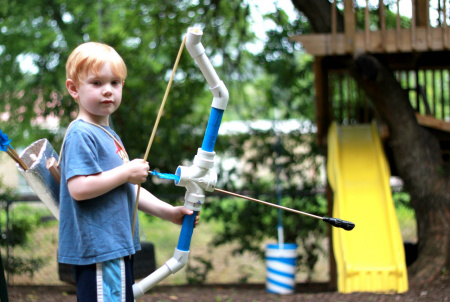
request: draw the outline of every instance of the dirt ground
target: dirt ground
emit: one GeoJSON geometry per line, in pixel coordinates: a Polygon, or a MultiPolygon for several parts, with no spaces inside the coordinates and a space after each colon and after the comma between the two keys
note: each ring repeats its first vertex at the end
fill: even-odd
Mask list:
{"type": "MultiPolygon", "coordinates": [[[[414,301],[427,302],[441,302],[450,301],[450,278],[447,276],[426,285],[409,284],[410,290],[402,294],[383,294],[363,293],[341,294],[327,289],[327,284],[318,283],[310,284],[298,284],[294,294],[286,295],[267,294],[264,284],[228,285],[177,286],[158,286],[136,302],[169,302],[173,301],[218,302],[291,302],[295,301],[334,302],[359,302],[368,301],[379,302],[400,301],[410,302],[414,301]]],[[[15,286],[8,289],[9,301],[14,302],[30,301],[51,302],[76,302],[75,288],[71,286],[15,286]]]]}

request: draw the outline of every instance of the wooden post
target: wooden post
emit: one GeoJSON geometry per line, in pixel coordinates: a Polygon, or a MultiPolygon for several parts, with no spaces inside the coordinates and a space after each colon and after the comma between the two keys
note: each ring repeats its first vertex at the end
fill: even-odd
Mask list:
{"type": "Polygon", "coordinates": [[[447,18],[446,1],[448,0],[444,0],[443,3],[443,47],[444,49],[448,49],[448,33],[447,18]]]}
{"type": "Polygon", "coordinates": [[[401,37],[400,33],[401,27],[400,17],[399,8],[400,8],[399,4],[399,0],[397,0],[396,3],[397,7],[396,22],[396,47],[397,51],[400,51],[400,47],[401,43],[400,41],[401,37]]]}
{"type": "Polygon", "coordinates": [[[429,20],[428,15],[429,15],[428,11],[429,5],[429,0],[413,0],[413,14],[414,12],[416,13],[412,16],[415,17],[415,24],[416,26],[425,27],[428,23],[429,25],[429,20]]]}
{"type": "Polygon", "coordinates": [[[425,5],[426,19],[425,17],[426,23],[426,41],[427,49],[431,49],[431,25],[429,11],[429,0],[427,0],[426,2],[425,0],[425,5]]]}
{"type": "Polygon", "coordinates": [[[379,0],[380,24],[380,31],[381,37],[380,41],[381,41],[380,49],[383,49],[381,50],[386,51],[386,30],[385,13],[383,0],[379,0]]]}
{"type": "Polygon", "coordinates": [[[354,38],[355,40],[355,15],[353,10],[354,6],[354,0],[344,0],[344,14],[345,34],[346,46],[345,48],[347,53],[353,53],[355,49],[354,50],[355,43],[354,38]]]}
{"type": "Polygon", "coordinates": [[[351,87],[351,82],[349,74],[346,74],[345,80],[346,78],[347,93],[346,97],[347,107],[347,115],[348,123],[351,124],[351,120],[352,116],[351,112],[352,106],[352,99],[351,94],[352,90],[351,87]]]}
{"type": "Polygon", "coordinates": [[[420,86],[419,70],[416,66],[415,73],[415,81],[416,99],[416,106],[415,110],[418,112],[420,112],[420,86]]]}
{"type": "Polygon", "coordinates": [[[366,0],[365,15],[365,24],[364,39],[365,51],[369,51],[371,50],[370,43],[370,23],[369,4],[369,0],[366,0]]]}
{"type": "MultiPolygon", "coordinates": [[[[332,227],[328,226],[328,239],[329,245],[328,243],[329,253],[329,269],[330,277],[328,285],[329,290],[336,290],[337,288],[337,272],[335,256],[334,255],[332,233],[332,227]]],[[[329,184],[327,183],[326,191],[326,195],[328,203],[328,214],[331,218],[332,217],[333,209],[333,192],[329,184]]]]}
{"type": "Polygon", "coordinates": [[[411,31],[411,50],[416,50],[416,18],[416,0],[412,0],[412,12],[411,31]]]}
{"type": "Polygon", "coordinates": [[[441,89],[440,93],[441,99],[441,119],[444,120],[445,118],[445,106],[444,89],[444,73],[443,69],[440,69],[440,83],[441,89]]]}
{"type": "Polygon", "coordinates": [[[434,69],[431,70],[432,76],[432,88],[431,86],[432,92],[432,113],[435,118],[437,117],[437,101],[436,80],[436,70],[434,69]]]}
{"type": "Polygon", "coordinates": [[[430,34],[431,28],[430,29],[429,10],[429,0],[413,0],[413,19],[412,26],[414,26],[414,31],[416,27],[420,27],[425,28],[426,36],[425,40],[426,46],[429,49],[431,45],[431,38],[430,34]]]}
{"type": "Polygon", "coordinates": [[[315,103],[316,107],[317,138],[317,143],[320,147],[326,145],[328,128],[331,122],[330,121],[329,107],[330,107],[328,96],[328,72],[324,70],[323,61],[324,57],[316,56],[314,58],[314,72],[315,78],[314,82],[315,88],[316,99],[315,103]]]}
{"type": "Polygon", "coordinates": [[[342,123],[344,119],[344,103],[345,101],[343,89],[344,83],[344,77],[342,73],[343,72],[339,72],[337,82],[338,80],[338,85],[339,105],[339,123],[342,123]]]}
{"type": "Polygon", "coordinates": [[[334,0],[332,6],[331,24],[332,28],[332,50],[331,52],[333,55],[337,53],[337,12],[336,1],[338,0],[334,0]]]}

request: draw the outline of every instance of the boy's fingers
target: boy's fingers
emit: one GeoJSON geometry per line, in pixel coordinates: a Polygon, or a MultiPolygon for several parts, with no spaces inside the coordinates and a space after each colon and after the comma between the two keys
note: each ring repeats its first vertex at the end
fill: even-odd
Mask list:
{"type": "Polygon", "coordinates": [[[194,211],[187,209],[183,207],[183,210],[184,214],[188,215],[192,215],[194,212],[194,211]]]}

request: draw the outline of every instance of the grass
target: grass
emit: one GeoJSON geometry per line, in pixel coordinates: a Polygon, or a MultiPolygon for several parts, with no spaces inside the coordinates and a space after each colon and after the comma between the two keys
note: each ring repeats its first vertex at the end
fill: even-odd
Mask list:
{"type": "MultiPolygon", "coordinates": [[[[201,260],[210,261],[215,269],[209,272],[206,282],[213,283],[234,283],[250,274],[250,282],[263,282],[263,278],[265,270],[263,261],[257,257],[248,253],[241,256],[231,256],[232,245],[215,248],[209,244],[222,225],[217,222],[201,222],[194,231],[192,239],[188,265],[201,270],[203,265],[201,260]]],[[[180,227],[171,223],[157,219],[146,220],[145,214],[140,214],[140,224],[141,241],[149,240],[155,244],[155,250],[157,267],[163,265],[166,261],[172,257],[179,237],[180,227]]],[[[185,268],[163,281],[162,284],[168,284],[172,285],[185,284],[187,269],[185,268]]]]}
{"type": "Polygon", "coordinates": [[[409,194],[402,192],[397,192],[393,194],[394,203],[397,216],[402,236],[404,242],[417,242],[417,227],[415,215],[415,211],[409,206],[410,198],[409,194]]]}

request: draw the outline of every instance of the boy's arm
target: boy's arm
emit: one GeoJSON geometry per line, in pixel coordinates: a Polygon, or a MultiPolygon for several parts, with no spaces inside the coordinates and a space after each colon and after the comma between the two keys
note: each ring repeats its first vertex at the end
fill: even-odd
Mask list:
{"type": "MultiPolygon", "coordinates": [[[[147,190],[141,187],[140,192],[138,209],[146,213],[163,219],[172,222],[176,224],[182,224],[184,215],[192,215],[194,211],[186,209],[184,206],[177,206],[175,207],[159,199],[152,194],[147,190]]],[[[195,224],[198,224],[199,217],[197,216],[195,224]]]]}
{"type": "Polygon", "coordinates": [[[132,161],[115,168],[111,170],[92,175],[82,176],[77,176],[73,177],[68,180],[68,188],[71,196],[76,200],[81,201],[97,197],[102,195],[127,182],[134,184],[139,184],[145,181],[148,175],[149,166],[148,163],[144,163],[142,159],[136,159],[132,161]]]}

